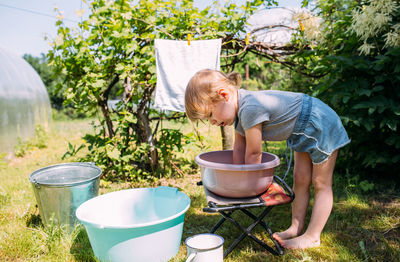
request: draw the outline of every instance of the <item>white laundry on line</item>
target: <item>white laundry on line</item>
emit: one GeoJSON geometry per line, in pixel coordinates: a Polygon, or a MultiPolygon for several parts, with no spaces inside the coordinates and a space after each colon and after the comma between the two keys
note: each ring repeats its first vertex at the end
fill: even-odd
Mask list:
{"type": "Polygon", "coordinates": [[[155,107],[164,110],[185,112],[184,101],[184,95],[187,84],[192,76],[197,72],[203,69],[209,69],[220,70],[221,39],[209,40],[204,40],[190,41],[190,46],[187,41],[155,39],[156,68],[157,72],[157,80],[155,98],[155,107]]]}

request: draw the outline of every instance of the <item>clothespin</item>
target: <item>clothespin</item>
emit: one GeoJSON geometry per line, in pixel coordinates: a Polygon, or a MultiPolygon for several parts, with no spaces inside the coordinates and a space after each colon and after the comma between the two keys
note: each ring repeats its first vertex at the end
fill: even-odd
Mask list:
{"type": "Polygon", "coordinates": [[[300,30],[303,31],[304,31],[304,26],[301,20],[299,18],[298,23],[299,21],[300,30]]]}
{"type": "Polygon", "coordinates": [[[187,36],[188,42],[189,47],[190,46],[191,36],[192,38],[191,34],[188,34],[187,36]]]}
{"type": "Polygon", "coordinates": [[[249,39],[250,33],[247,33],[245,41],[246,45],[249,45],[249,39]]]}

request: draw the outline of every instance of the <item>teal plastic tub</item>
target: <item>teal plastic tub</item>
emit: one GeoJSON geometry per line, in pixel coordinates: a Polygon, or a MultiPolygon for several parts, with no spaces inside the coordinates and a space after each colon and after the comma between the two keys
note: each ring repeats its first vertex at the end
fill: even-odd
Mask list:
{"type": "Polygon", "coordinates": [[[123,190],[102,195],[89,200],[79,206],[76,212],[76,216],[85,227],[95,256],[101,261],[116,261],[120,262],[129,261],[145,262],[154,261],[168,261],[178,253],[180,246],[184,221],[184,216],[190,205],[190,198],[176,188],[160,186],[156,188],[143,188],[123,190]]]}

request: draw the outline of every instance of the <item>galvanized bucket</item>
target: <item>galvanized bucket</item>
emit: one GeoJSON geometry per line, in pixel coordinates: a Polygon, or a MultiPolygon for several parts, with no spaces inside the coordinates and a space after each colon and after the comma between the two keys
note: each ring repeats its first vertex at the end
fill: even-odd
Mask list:
{"type": "Polygon", "coordinates": [[[84,202],[98,195],[99,182],[102,170],[92,163],[77,162],[75,163],[68,163],[53,165],[34,171],[30,176],[30,182],[32,183],[33,189],[38,205],[43,224],[47,226],[51,224],[61,225],[66,227],[71,231],[78,222],[75,213],[76,209],[84,202]]]}

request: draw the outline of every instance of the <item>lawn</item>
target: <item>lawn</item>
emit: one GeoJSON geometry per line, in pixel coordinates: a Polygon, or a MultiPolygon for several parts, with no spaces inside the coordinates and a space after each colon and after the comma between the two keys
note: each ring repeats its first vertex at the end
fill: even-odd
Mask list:
{"type": "MultiPolygon", "coordinates": [[[[56,163],[76,161],[77,157],[61,160],[62,155],[67,151],[68,143],[79,144],[83,135],[91,130],[89,120],[64,120],[53,122],[51,131],[47,134],[47,147],[42,149],[34,148],[28,151],[24,156],[0,162],[0,261],[95,261],[85,230],[82,226],[77,227],[70,235],[57,227],[45,229],[41,225],[39,213],[28,176],[35,170],[56,163]]],[[[340,174],[335,174],[334,181],[335,200],[332,213],[323,232],[320,247],[306,250],[286,250],[283,256],[277,257],[265,252],[253,241],[245,239],[224,261],[396,261],[400,261],[400,194],[391,189],[379,194],[365,194],[355,182],[340,174]]],[[[154,184],[134,184],[125,182],[109,184],[101,183],[100,194],[132,187],[144,187],[162,185],[178,187],[191,198],[191,206],[186,214],[180,251],[171,261],[185,261],[186,249],[183,240],[194,234],[208,232],[219,219],[220,215],[204,213],[201,209],[207,205],[202,187],[195,185],[200,179],[200,173],[161,179],[154,184]]],[[[275,231],[285,230],[290,224],[290,205],[274,207],[264,221],[275,231]]],[[[211,146],[206,150],[216,150],[221,148],[219,129],[201,124],[200,129],[206,139],[205,143],[211,146]]],[[[225,238],[225,249],[240,232],[234,227],[227,223],[217,233],[225,238]]],[[[268,150],[283,157],[284,143],[273,143],[268,145],[268,150]]],[[[197,147],[190,145],[186,148],[185,155],[192,160],[199,152],[197,147]]],[[[253,232],[261,239],[267,240],[266,234],[261,227],[256,227],[253,232]]],[[[191,126],[177,126],[183,130],[190,132],[191,126]]],[[[284,165],[275,172],[279,175],[283,175],[284,165]]],[[[235,216],[243,224],[251,222],[235,216]]],[[[285,179],[291,185],[291,175],[285,179]]],[[[254,209],[256,213],[261,210],[254,209]]],[[[311,210],[309,206],[308,216],[311,210]]]]}

